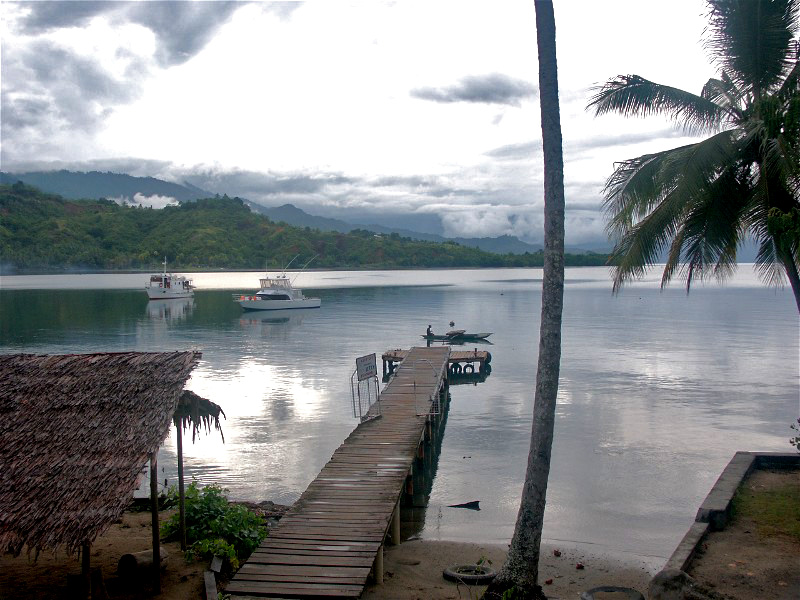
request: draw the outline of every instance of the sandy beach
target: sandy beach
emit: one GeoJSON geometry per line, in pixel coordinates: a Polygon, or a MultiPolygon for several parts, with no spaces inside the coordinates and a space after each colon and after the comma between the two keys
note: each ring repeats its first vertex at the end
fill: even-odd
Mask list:
{"type": "MultiPolygon", "coordinates": [[[[491,561],[493,568],[499,569],[506,556],[507,546],[456,542],[412,540],[387,548],[385,555],[385,576],[383,585],[369,585],[362,597],[366,600],[439,600],[479,598],[485,587],[471,587],[446,581],[442,574],[444,569],[454,565],[475,563],[483,558],[491,561]]],[[[645,594],[653,566],[642,561],[621,561],[572,548],[543,544],[540,565],[540,582],[549,599],[576,600],[583,591],[603,585],[631,587],[645,594]],[[553,554],[557,548],[561,556],[553,554]],[[584,569],[576,568],[579,563],[584,569]]]]}
{"type": "MultiPolygon", "coordinates": [[[[470,587],[449,582],[441,575],[445,568],[461,564],[472,564],[482,559],[491,561],[492,568],[499,569],[505,557],[507,546],[472,543],[419,540],[414,539],[395,546],[387,546],[384,559],[385,576],[383,585],[369,585],[362,596],[366,600],[418,600],[471,599],[480,597],[484,587],[470,587]]],[[[621,561],[559,545],[560,556],[554,556],[555,546],[545,544],[542,548],[540,579],[548,598],[576,600],[582,591],[601,585],[613,585],[630,587],[645,592],[654,565],[633,560],[621,561]],[[580,562],[584,569],[575,568],[580,562]]],[[[80,574],[80,562],[77,557],[44,552],[36,562],[24,555],[14,558],[8,555],[0,555],[0,600],[11,600],[34,597],[44,600],[57,600],[65,597],[67,576],[80,574]]],[[[125,584],[116,576],[116,566],[123,553],[150,549],[149,514],[128,512],[92,545],[92,566],[102,568],[109,598],[124,600],[138,600],[152,597],[146,578],[135,585],[125,584]]],[[[164,544],[170,555],[167,568],[162,576],[160,600],[184,600],[190,597],[202,597],[203,571],[208,567],[205,561],[186,563],[176,543],[164,544]]]]}

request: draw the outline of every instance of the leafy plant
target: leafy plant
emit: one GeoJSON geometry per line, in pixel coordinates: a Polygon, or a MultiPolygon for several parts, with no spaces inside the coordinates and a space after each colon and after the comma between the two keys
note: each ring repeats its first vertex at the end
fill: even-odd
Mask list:
{"type": "Polygon", "coordinates": [[[790,425],[790,428],[798,434],[793,437],[788,441],[800,452],[800,418],[798,418],[796,424],[794,423],[790,425]]]}
{"type": "MultiPolygon", "coordinates": [[[[234,569],[238,568],[239,559],[247,557],[256,548],[266,535],[267,531],[261,518],[247,507],[229,503],[225,493],[228,491],[215,484],[200,488],[194,480],[185,491],[185,507],[186,541],[192,546],[187,552],[187,558],[192,559],[203,557],[219,556],[228,560],[234,569]]],[[[166,540],[177,539],[180,525],[179,515],[175,514],[161,526],[161,535],[166,540]]]]}

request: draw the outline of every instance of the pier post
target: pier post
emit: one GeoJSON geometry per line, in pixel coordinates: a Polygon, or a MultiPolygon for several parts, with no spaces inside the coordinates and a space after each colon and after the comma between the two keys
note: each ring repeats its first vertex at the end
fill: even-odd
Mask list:
{"type": "Polygon", "coordinates": [[[155,595],[161,594],[160,567],[160,540],[159,523],[158,490],[157,455],[157,450],[150,455],[150,480],[151,518],[153,554],[152,584],[155,595]]]}
{"type": "Polygon", "coordinates": [[[384,568],[383,551],[383,545],[381,545],[377,552],[374,564],[373,571],[373,575],[375,583],[379,585],[383,585],[383,572],[384,568]]]}
{"type": "Polygon", "coordinates": [[[400,533],[400,497],[396,504],[395,510],[392,516],[391,530],[390,534],[392,544],[397,545],[401,544],[400,533]]]}

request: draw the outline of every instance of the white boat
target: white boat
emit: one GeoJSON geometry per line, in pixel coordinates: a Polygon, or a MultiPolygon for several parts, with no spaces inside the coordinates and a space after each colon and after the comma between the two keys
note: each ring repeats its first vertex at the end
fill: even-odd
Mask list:
{"type": "Polygon", "coordinates": [[[234,300],[238,302],[244,310],[276,310],[317,308],[321,307],[321,298],[306,298],[301,289],[295,288],[285,272],[272,278],[268,275],[260,279],[260,290],[253,295],[234,295],[234,300]]]}
{"type": "Polygon", "coordinates": [[[191,280],[181,275],[172,274],[167,272],[166,268],[167,262],[165,256],[164,263],[164,270],[162,274],[155,274],[151,275],[149,280],[145,287],[150,300],[160,300],[192,297],[194,293],[194,287],[191,280]]]}

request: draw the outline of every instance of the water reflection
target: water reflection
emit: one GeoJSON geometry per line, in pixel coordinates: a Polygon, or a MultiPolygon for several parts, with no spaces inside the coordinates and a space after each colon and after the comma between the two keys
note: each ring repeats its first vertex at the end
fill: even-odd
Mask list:
{"type": "Polygon", "coordinates": [[[194,304],[194,298],[188,298],[167,299],[159,300],[150,300],[147,305],[147,315],[152,319],[159,319],[168,321],[184,319],[191,314],[194,304]]]}
{"type": "Polygon", "coordinates": [[[412,467],[411,474],[406,483],[406,488],[401,499],[401,539],[409,539],[419,537],[424,528],[427,517],[427,511],[434,482],[438,468],[448,415],[450,408],[451,395],[448,390],[442,397],[439,414],[431,416],[418,452],[412,467]]]}
{"type": "Polygon", "coordinates": [[[262,335],[274,335],[279,332],[284,332],[299,327],[305,320],[310,320],[319,315],[320,308],[309,308],[307,309],[288,309],[257,311],[247,311],[242,314],[238,320],[239,323],[242,328],[250,328],[262,335]]]}
{"type": "MultiPolygon", "coordinates": [[[[110,289],[118,275],[102,276],[104,289],[58,289],[60,278],[43,282],[53,289],[9,289],[4,276],[0,290],[0,351],[44,353],[200,350],[203,356],[186,387],[224,407],[225,444],[213,433],[185,446],[187,474],[229,488],[233,497],[291,503],[299,496],[358,422],[352,418],[350,379],[356,356],[419,345],[427,323],[456,321],[472,330],[493,332],[491,349],[494,372],[481,386],[454,386],[432,486],[421,487],[430,498],[421,537],[507,543],[513,530],[529,448],[540,313],[539,270],[507,270],[304,274],[303,285],[323,298],[322,308],[290,315],[245,314],[231,299],[230,289],[240,285],[234,273],[220,275],[219,286],[202,286],[183,316],[152,315],[138,274],[127,289],[110,289]],[[448,505],[480,499],[481,511],[452,510],[448,505]]],[[[612,297],[606,269],[568,269],[564,311],[562,366],[544,538],[596,544],[611,550],[666,556],[674,549],[724,465],[737,450],[786,451],[790,423],[798,417],[798,319],[790,290],[775,291],[760,286],[744,268],[724,289],[702,285],[688,295],[678,286],[661,292],[657,277],[612,297]]],[[[174,438],[164,448],[159,464],[175,465],[174,438]]],[[[240,289],[251,289],[255,274],[244,274],[240,289]]]]}

